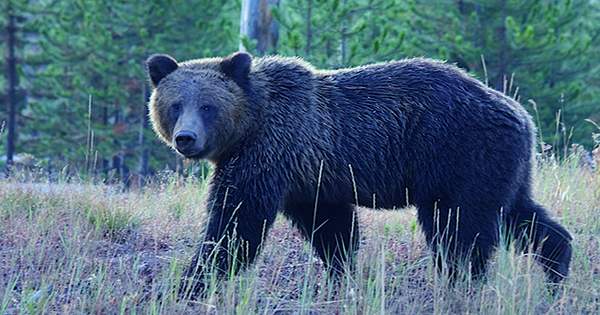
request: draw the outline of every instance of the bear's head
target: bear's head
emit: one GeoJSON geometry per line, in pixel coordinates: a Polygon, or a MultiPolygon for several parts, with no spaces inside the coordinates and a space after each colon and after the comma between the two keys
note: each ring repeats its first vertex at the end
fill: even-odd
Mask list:
{"type": "Polygon", "coordinates": [[[147,61],[147,71],[153,90],[149,103],[150,117],[154,129],[163,141],[187,158],[217,161],[230,151],[247,133],[253,120],[242,88],[247,84],[252,62],[251,55],[239,52],[225,58],[217,58],[203,59],[180,63],[168,55],[151,55],[147,61]]]}

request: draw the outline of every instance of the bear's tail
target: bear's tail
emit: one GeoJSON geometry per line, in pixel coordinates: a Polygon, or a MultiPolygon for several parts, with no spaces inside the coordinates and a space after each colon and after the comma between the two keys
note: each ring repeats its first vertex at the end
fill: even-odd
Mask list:
{"type": "Polygon", "coordinates": [[[572,238],[568,231],[562,226],[548,217],[546,210],[540,205],[536,203],[527,196],[521,196],[506,217],[506,225],[513,238],[516,240],[520,250],[525,251],[533,251],[537,253],[536,260],[542,265],[548,280],[552,283],[559,283],[568,275],[572,252],[571,242],[572,238]]]}

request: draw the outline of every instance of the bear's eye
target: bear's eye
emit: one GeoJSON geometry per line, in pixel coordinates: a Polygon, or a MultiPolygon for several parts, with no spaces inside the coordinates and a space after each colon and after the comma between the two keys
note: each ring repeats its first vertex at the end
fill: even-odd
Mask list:
{"type": "Polygon", "coordinates": [[[200,108],[202,111],[207,112],[211,110],[211,107],[208,105],[202,105],[200,108]]]}
{"type": "Polygon", "coordinates": [[[170,108],[170,113],[172,116],[172,118],[176,119],[180,114],[181,113],[182,107],[181,103],[174,103],[170,108]]]}

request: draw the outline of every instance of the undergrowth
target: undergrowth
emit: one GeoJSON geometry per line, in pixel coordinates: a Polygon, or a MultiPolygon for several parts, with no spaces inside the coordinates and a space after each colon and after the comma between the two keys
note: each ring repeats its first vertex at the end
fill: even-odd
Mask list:
{"type": "Polygon", "coordinates": [[[600,314],[600,173],[579,167],[577,161],[545,161],[538,165],[535,184],[536,199],[548,208],[552,215],[572,233],[574,249],[570,275],[554,298],[547,292],[542,271],[531,255],[518,254],[502,245],[492,260],[486,281],[471,281],[469,277],[460,277],[454,286],[449,285],[446,277],[436,272],[412,208],[395,211],[360,210],[360,224],[365,233],[358,256],[356,271],[346,276],[338,287],[328,280],[323,266],[290,223],[279,217],[256,264],[244,272],[221,283],[214,281],[208,297],[196,302],[178,301],[174,295],[182,272],[197,245],[204,220],[203,205],[207,184],[204,180],[170,177],[139,190],[124,192],[112,186],[66,180],[51,184],[11,179],[0,181],[0,313],[128,314],[133,313],[167,314],[180,313],[301,313],[305,314],[328,313],[358,314],[389,313],[415,314],[420,313],[537,314],[535,313],[600,314]]]}

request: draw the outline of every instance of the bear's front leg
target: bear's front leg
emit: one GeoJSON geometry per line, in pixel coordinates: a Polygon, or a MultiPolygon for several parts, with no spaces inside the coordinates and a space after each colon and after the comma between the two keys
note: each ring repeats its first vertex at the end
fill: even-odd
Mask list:
{"type": "Polygon", "coordinates": [[[324,263],[333,279],[338,281],[346,270],[354,270],[354,256],[359,247],[360,239],[358,220],[357,214],[353,205],[342,203],[336,203],[320,202],[316,209],[310,203],[300,204],[287,204],[288,211],[286,215],[299,227],[306,240],[310,242],[321,259],[324,263]]]}
{"type": "Polygon", "coordinates": [[[267,195],[262,195],[257,191],[258,187],[250,183],[244,185],[228,186],[218,184],[219,180],[215,180],[209,192],[208,204],[208,220],[205,237],[191,263],[185,273],[179,289],[179,297],[185,299],[196,299],[204,294],[212,278],[219,279],[226,275],[235,274],[242,268],[247,266],[253,262],[269,229],[272,225],[276,217],[278,201],[279,199],[271,194],[267,195]]]}

